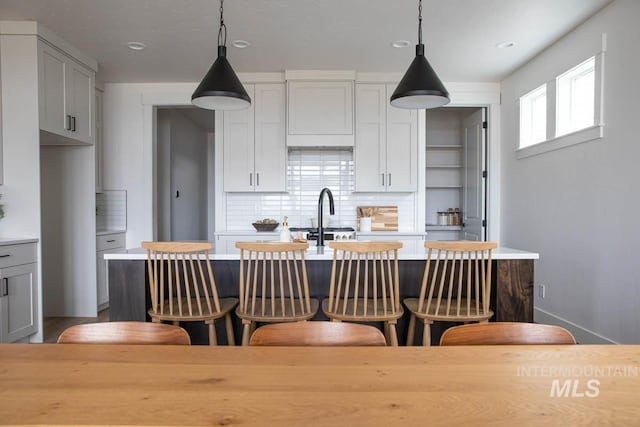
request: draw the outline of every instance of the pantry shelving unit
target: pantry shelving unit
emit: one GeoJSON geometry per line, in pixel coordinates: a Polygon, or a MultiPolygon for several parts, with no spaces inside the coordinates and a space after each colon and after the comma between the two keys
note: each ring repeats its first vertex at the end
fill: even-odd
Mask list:
{"type": "Polygon", "coordinates": [[[446,211],[450,208],[462,208],[463,186],[464,179],[463,155],[462,120],[472,109],[452,108],[442,108],[426,111],[426,167],[425,174],[426,178],[425,195],[425,228],[428,240],[457,240],[461,238],[462,225],[446,225],[438,224],[438,211],[446,211]]]}

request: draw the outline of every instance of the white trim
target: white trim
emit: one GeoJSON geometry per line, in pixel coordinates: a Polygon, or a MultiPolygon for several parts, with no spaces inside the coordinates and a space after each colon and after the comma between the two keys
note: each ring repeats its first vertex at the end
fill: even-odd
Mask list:
{"type": "Polygon", "coordinates": [[[297,80],[307,80],[314,81],[312,80],[325,81],[331,80],[340,81],[354,81],[356,78],[356,70],[285,70],[284,74],[286,81],[297,80]]]}
{"type": "Polygon", "coordinates": [[[35,21],[0,21],[0,34],[9,35],[35,35],[53,47],[65,53],[95,72],[98,72],[98,61],[85,54],[41,24],[35,21]]]}
{"type": "Polygon", "coordinates": [[[254,72],[248,72],[246,73],[238,73],[238,77],[242,83],[285,83],[285,72],[266,72],[262,73],[254,72]]]}
{"type": "Polygon", "coordinates": [[[618,342],[614,341],[574,323],[536,307],[534,307],[534,319],[535,323],[549,324],[562,327],[568,330],[572,333],[579,344],[619,344],[618,342]]]}
{"type": "Polygon", "coordinates": [[[356,83],[397,83],[402,79],[403,75],[402,73],[389,72],[385,73],[377,72],[356,72],[356,83]]]}
{"type": "Polygon", "coordinates": [[[560,149],[590,141],[603,138],[604,136],[604,125],[596,125],[557,137],[549,140],[516,150],[516,158],[521,159],[560,149]]]}

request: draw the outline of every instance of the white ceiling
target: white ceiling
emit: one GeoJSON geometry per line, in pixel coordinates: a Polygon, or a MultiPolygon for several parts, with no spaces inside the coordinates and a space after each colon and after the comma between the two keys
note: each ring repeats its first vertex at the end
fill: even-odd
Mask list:
{"type": "MultiPolygon", "coordinates": [[[[289,69],[350,69],[360,71],[403,72],[414,56],[414,45],[417,40],[417,0],[226,0],[224,17],[228,30],[228,57],[236,72],[265,72],[289,69]],[[242,50],[229,46],[229,42],[237,39],[249,40],[252,46],[242,50]],[[404,49],[394,49],[389,44],[398,39],[408,39],[413,45],[404,49]]],[[[37,20],[100,63],[98,79],[104,82],[151,82],[200,81],[215,58],[219,15],[219,0],[0,0],[0,20],[37,20]],[[134,52],[125,47],[128,41],[140,41],[149,46],[144,51],[134,52]]],[[[423,37],[428,59],[443,81],[499,81],[553,42],[608,4],[612,0],[423,0],[423,37]],[[516,47],[498,50],[495,45],[504,41],[515,41],[516,47]]]]}

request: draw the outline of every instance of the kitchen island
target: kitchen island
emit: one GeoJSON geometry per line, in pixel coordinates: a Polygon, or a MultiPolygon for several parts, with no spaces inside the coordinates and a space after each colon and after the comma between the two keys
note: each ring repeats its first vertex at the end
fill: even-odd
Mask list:
{"type": "MultiPolygon", "coordinates": [[[[539,254],[501,247],[493,251],[491,306],[495,313],[493,321],[508,321],[533,322],[533,302],[534,260],[539,258],[539,254]]],[[[141,248],[135,248],[122,253],[108,253],[104,256],[108,264],[108,271],[110,315],[110,321],[134,320],[141,321],[148,320],[147,310],[150,306],[150,300],[146,272],[146,252],[141,248]]],[[[403,247],[399,252],[400,298],[418,297],[427,255],[423,241],[411,240],[403,240],[403,247]]],[[[333,252],[330,247],[324,247],[322,253],[312,245],[306,255],[310,290],[311,297],[321,300],[328,296],[333,252]]],[[[239,277],[239,254],[216,248],[210,253],[217,286],[221,297],[237,297],[239,277]]],[[[206,329],[198,322],[183,324],[189,331],[194,342],[206,342],[206,329]]],[[[405,316],[397,322],[398,336],[401,343],[405,342],[409,315],[405,311],[405,316]]],[[[432,338],[434,344],[438,343],[440,332],[448,325],[437,322],[433,327],[432,338]]],[[[223,322],[219,322],[218,338],[221,343],[226,342],[223,322]]],[[[241,323],[235,318],[236,339],[241,336],[241,323]]],[[[326,319],[321,311],[313,319],[326,319]]],[[[419,330],[416,339],[420,338],[419,330]]]]}

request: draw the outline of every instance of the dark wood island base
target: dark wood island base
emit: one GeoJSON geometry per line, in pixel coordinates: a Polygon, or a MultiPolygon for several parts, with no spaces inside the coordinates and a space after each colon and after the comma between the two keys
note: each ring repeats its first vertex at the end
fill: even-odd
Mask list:
{"type": "MultiPolygon", "coordinates": [[[[495,314],[491,321],[533,322],[533,295],[534,259],[494,259],[492,269],[491,307],[495,314]]],[[[134,320],[139,321],[148,321],[147,309],[151,306],[146,275],[146,261],[139,259],[109,259],[108,264],[109,298],[110,321],[134,320]]],[[[221,297],[238,297],[239,260],[215,259],[212,262],[217,286],[221,297]]],[[[425,264],[425,260],[400,260],[400,294],[402,298],[418,296],[425,264]]],[[[311,296],[320,300],[328,296],[331,262],[324,260],[307,260],[311,296]]],[[[189,331],[194,344],[208,344],[206,329],[198,323],[186,324],[180,324],[189,331]]],[[[401,344],[406,344],[408,316],[405,309],[405,315],[398,322],[398,338],[401,344]]],[[[436,322],[432,329],[432,344],[437,346],[442,331],[452,324],[436,322]]],[[[226,343],[223,321],[218,324],[218,343],[226,343]]],[[[237,342],[241,335],[241,322],[234,318],[234,324],[237,342]]],[[[327,320],[320,311],[313,319],[317,320],[327,320]]],[[[421,342],[421,331],[417,330],[416,343],[421,342]]]]}

